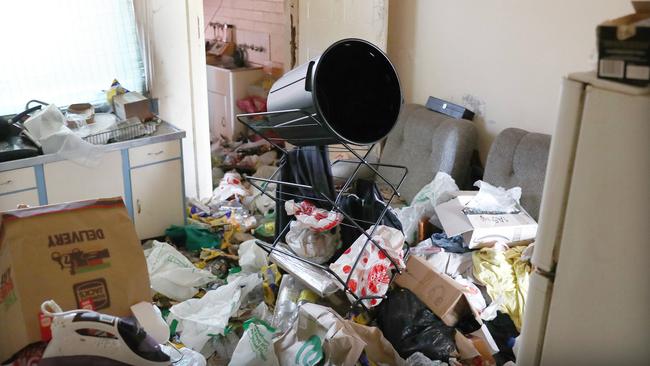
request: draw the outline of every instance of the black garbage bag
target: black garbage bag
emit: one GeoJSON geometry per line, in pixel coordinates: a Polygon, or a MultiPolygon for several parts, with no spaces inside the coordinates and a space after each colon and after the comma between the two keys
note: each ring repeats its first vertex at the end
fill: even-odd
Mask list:
{"type": "MultiPolygon", "coordinates": [[[[280,234],[290,220],[284,208],[284,202],[288,200],[302,201],[304,197],[311,198],[317,207],[329,210],[333,207],[322,196],[326,195],[330,200],[335,200],[335,193],[328,153],[328,146],[303,146],[288,152],[281,160],[282,167],[278,179],[286,182],[310,186],[314,189],[309,188],[295,187],[279,184],[277,190],[276,211],[276,236],[280,234]]],[[[284,242],[286,234],[280,239],[284,242]]]]}
{"type": "MultiPolygon", "coordinates": [[[[357,221],[357,222],[365,231],[377,220],[386,206],[379,190],[374,182],[363,179],[358,179],[353,184],[350,190],[341,197],[340,204],[341,209],[348,215],[357,221]]],[[[359,237],[360,233],[357,228],[345,225],[341,227],[341,239],[345,247],[349,246],[359,237]]],[[[386,213],[380,224],[395,228],[401,231],[402,227],[401,223],[395,214],[389,208],[386,213]]],[[[349,223],[346,219],[344,222],[349,223]]]]}
{"type": "Polygon", "coordinates": [[[515,356],[512,349],[513,343],[513,339],[520,335],[519,334],[510,316],[499,311],[496,318],[491,321],[486,321],[485,323],[499,349],[497,354],[493,355],[498,366],[502,365],[509,361],[515,362],[515,356]]]}
{"type": "Polygon", "coordinates": [[[400,288],[396,288],[388,293],[388,298],[379,305],[378,324],[385,337],[395,348],[404,359],[419,351],[432,360],[440,360],[448,362],[450,355],[457,350],[454,339],[456,329],[446,325],[409,290],[400,288]]]}

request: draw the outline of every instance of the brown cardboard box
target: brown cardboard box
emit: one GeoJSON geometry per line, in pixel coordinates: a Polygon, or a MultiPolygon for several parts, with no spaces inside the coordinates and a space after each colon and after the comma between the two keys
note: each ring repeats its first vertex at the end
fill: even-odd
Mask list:
{"type": "Polygon", "coordinates": [[[131,117],[138,117],[142,121],[150,120],[153,116],[150,109],[150,103],[148,99],[139,93],[135,92],[128,92],[128,93],[117,95],[113,98],[113,102],[114,112],[120,120],[125,120],[131,117]]]}
{"type": "Polygon", "coordinates": [[[479,322],[481,323],[479,318],[471,307],[465,295],[462,290],[463,287],[446,274],[437,272],[422,258],[415,256],[410,256],[406,265],[406,270],[401,274],[396,276],[395,281],[396,284],[411,291],[439,317],[447,326],[455,326],[458,321],[472,311],[479,322]]]}
{"type": "Polygon", "coordinates": [[[130,316],[130,306],[141,301],[151,301],[151,293],[145,258],[133,226],[121,198],[84,201],[31,208],[0,213],[0,361],[6,360],[22,348],[41,339],[39,316],[41,303],[52,298],[65,310],[78,309],[81,303],[91,301],[95,309],[101,312],[118,316],[130,316]]]}

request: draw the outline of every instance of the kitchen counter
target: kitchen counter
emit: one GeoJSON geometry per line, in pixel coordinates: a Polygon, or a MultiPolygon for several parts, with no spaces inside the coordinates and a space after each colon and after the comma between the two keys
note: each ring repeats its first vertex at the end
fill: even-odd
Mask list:
{"type": "MultiPolygon", "coordinates": [[[[185,138],[185,131],[181,130],[169,123],[163,121],[158,127],[154,134],[130,140],[112,143],[104,145],[96,145],[106,152],[111,151],[127,149],[144,145],[173,140],[185,138]]],[[[66,159],[54,154],[46,154],[33,157],[4,162],[0,162],[0,171],[5,171],[63,160],[66,159]]]]}

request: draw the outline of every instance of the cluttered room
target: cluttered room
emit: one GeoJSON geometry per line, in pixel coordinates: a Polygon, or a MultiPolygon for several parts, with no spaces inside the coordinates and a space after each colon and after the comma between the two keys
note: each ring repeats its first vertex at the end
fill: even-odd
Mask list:
{"type": "Polygon", "coordinates": [[[124,0],[27,0],[0,2],[0,121],[0,365],[286,366],[449,366],[644,365],[650,360],[650,193],[650,1],[608,0],[124,0]]]}

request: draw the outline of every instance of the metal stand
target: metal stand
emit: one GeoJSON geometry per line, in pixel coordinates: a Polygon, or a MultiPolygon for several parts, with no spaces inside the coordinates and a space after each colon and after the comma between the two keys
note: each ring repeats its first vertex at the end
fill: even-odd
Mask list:
{"type": "MultiPolygon", "coordinates": [[[[360,253],[364,252],[366,247],[371,243],[387,257],[396,271],[391,271],[390,282],[394,279],[396,272],[401,273],[402,269],[398,267],[398,261],[390,256],[386,251],[373,237],[374,233],[386,214],[390,204],[395,198],[400,196],[398,190],[409,171],[405,166],[367,162],[368,157],[375,145],[370,145],[366,153],[361,155],[354,147],[340,140],[337,146],[329,146],[330,151],[341,151],[351,153],[355,159],[351,160],[336,160],[331,162],[331,166],[338,164],[356,164],[353,174],[347,179],[341,188],[337,190],[336,198],[333,200],[324,193],[319,191],[312,186],[283,181],[276,178],[283,167],[281,164],[269,179],[249,176],[245,176],[249,183],[265,195],[278,202],[287,202],[279,197],[275,197],[267,192],[269,184],[283,185],[289,187],[308,189],[314,192],[317,197],[308,197],[284,192],[283,195],[299,199],[321,202],[325,206],[342,214],[344,218],[340,225],[351,227],[359,230],[359,236],[365,236],[366,240],[360,253]],[[391,189],[390,197],[375,223],[352,217],[341,209],[340,200],[353,183],[362,166],[367,167],[382,181],[391,189]],[[391,182],[379,172],[378,167],[400,170],[401,174],[397,183],[391,182]],[[370,224],[372,228],[369,233],[365,231],[360,224],[370,224]]],[[[322,126],[316,115],[300,109],[282,111],[242,114],[237,115],[238,121],[264,139],[281,152],[286,155],[289,150],[283,147],[285,140],[279,137],[273,137],[278,130],[322,126]],[[272,117],[283,114],[289,114],[297,116],[288,122],[276,123],[272,117]]],[[[256,243],[267,252],[287,256],[308,264],[327,274],[340,283],[342,288],[354,299],[353,306],[360,305],[367,310],[363,301],[382,298],[386,296],[368,296],[360,297],[350,290],[348,284],[361,258],[361,254],[356,258],[346,279],[340,277],[326,265],[315,263],[278,246],[280,239],[289,231],[290,222],[279,231],[277,227],[274,241],[270,244],[258,240],[256,243]]],[[[295,142],[299,140],[301,144],[309,145],[309,138],[291,139],[295,142]]],[[[408,255],[408,245],[404,244],[404,261],[408,255]]]]}

